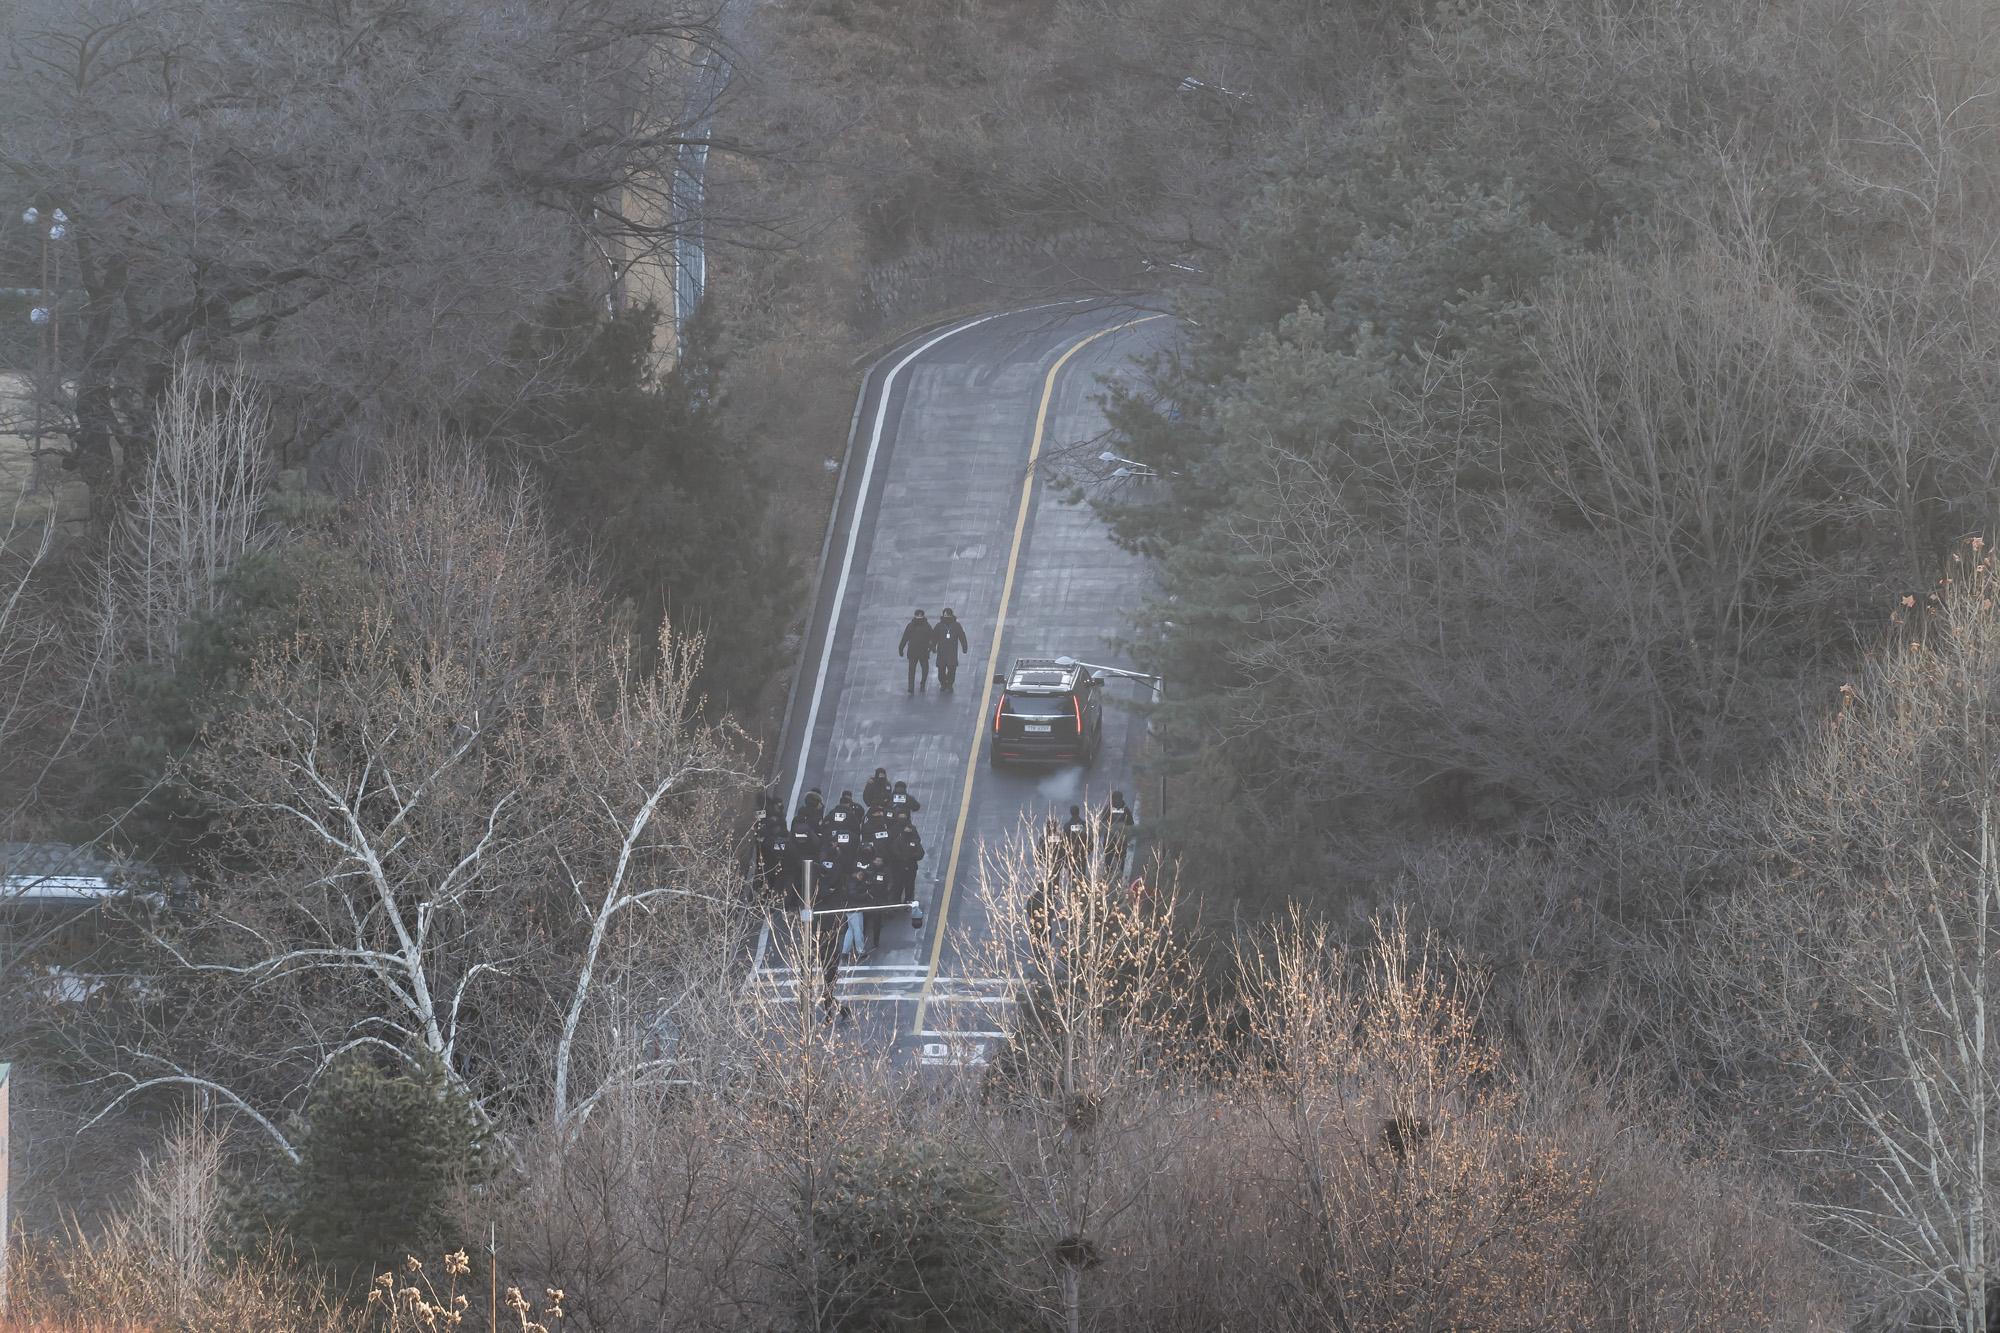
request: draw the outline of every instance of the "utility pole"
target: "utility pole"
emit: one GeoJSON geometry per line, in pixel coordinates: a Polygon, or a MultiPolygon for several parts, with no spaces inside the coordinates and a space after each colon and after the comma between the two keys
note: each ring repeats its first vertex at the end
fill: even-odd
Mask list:
{"type": "Polygon", "coordinates": [[[0,1317],[5,1317],[8,1311],[9,1244],[10,1232],[8,1209],[8,1161],[9,1079],[10,1065],[0,1062],[0,1317]]]}
{"type": "Polygon", "coordinates": [[[497,1333],[497,1223],[489,1221],[489,1333],[497,1333]]]}

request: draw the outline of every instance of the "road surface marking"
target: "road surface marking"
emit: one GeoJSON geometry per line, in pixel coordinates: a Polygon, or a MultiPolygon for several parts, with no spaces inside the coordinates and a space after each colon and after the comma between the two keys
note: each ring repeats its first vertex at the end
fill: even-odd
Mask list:
{"type": "Polygon", "coordinates": [[[988,706],[991,702],[992,678],[998,664],[1005,623],[1036,477],[1036,473],[1056,377],[1066,363],[1082,348],[1101,338],[1165,316],[1154,315],[1102,330],[1086,337],[1066,349],[1048,371],[1038,409],[1016,521],[978,709],[974,712],[974,727],[962,791],[962,797],[946,869],[946,877],[935,911],[934,939],[922,998],[918,1004],[913,1031],[921,1030],[941,956],[956,873],[966,828],[988,706]]]}
{"type": "Polygon", "coordinates": [[[920,1064],[927,1066],[958,1067],[980,1067],[989,1063],[986,1057],[988,1043],[983,1041],[966,1044],[957,1044],[941,1041],[926,1041],[923,1046],[920,1055],[920,1064]]]}
{"type": "Polygon", "coordinates": [[[943,1031],[925,1030],[913,1034],[920,1037],[1009,1039],[1012,1034],[1008,1032],[995,1030],[981,1031],[943,1031]]]}
{"type": "MultiPolygon", "coordinates": [[[[894,366],[885,379],[860,482],[822,652],[801,743],[797,772],[786,810],[797,810],[803,786],[811,745],[822,700],[840,616],[848,586],[859,533],[895,380],[916,358],[945,339],[1001,316],[997,314],[982,317],[951,327],[913,350],[894,366]]],[[[841,497],[835,496],[836,513],[841,497]]]]}

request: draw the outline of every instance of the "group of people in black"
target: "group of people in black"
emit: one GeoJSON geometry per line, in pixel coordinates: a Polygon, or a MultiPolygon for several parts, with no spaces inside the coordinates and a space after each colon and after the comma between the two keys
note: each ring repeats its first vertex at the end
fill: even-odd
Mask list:
{"type": "Polygon", "coordinates": [[[931,659],[935,656],[940,690],[946,692],[954,691],[960,651],[969,651],[969,644],[963,628],[950,607],[945,607],[936,623],[928,621],[924,610],[917,609],[905,627],[898,646],[899,655],[905,657],[908,668],[908,692],[913,694],[928,687],[931,659]]]}
{"type": "MultiPolygon", "coordinates": [[[[925,922],[916,895],[917,866],[927,854],[913,819],[922,806],[903,781],[891,781],[886,770],[878,767],[857,802],[849,789],[829,808],[819,787],[809,790],[788,822],[781,798],[769,795],[759,808],[754,836],[763,883],[791,912],[808,906],[811,945],[822,976],[822,1001],[828,1018],[851,1016],[834,991],[843,961],[864,959],[879,945],[881,923],[891,909],[910,903],[912,926],[920,930],[925,922]]],[[[1029,903],[1030,921],[1038,931],[1046,932],[1052,905],[1065,890],[1074,891],[1094,882],[1122,884],[1137,822],[1122,792],[1113,792],[1109,803],[1093,816],[1071,804],[1067,820],[1051,814],[1036,842],[1037,883],[1029,903]]],[[[1135,898],[1145,891],[1136,878],[1127,889],[1135,898]]]]}
{"type": "Polygon", "coordinates": [[[891,781],[886,770],[878,767],[858,802],[849,789],[829,808],[820,789],[809,790],[788,822],[779,797],[767,797],[758,814],[755,838],[763,882],[791,910],[810,907],[813,939],[828,972],[829,988],[842,958],[863,959],[879,945],[881,925],[890,908],[912,904],[912,926],[921,930],[924,918],[916,894],[917,868],[927,853],[913,819],[922,806],[903,780],[891,781]]]}
{"type": "Polygon", "coordinates": [[[1036,882],[1027,906],[1031,928],[1045,935],[1056,901],[1065,891],[1074,892],[1091,885],[1125,885],[1127,893],[1135,899],[1144,896],[1145,887],[1141,879],[1124,882],[1137,820],[1122,791],[1114,791],[1107,805],[1092,816],[1073,803],[1066,819],[1051,813],[1035,841],[1036,882]]]}

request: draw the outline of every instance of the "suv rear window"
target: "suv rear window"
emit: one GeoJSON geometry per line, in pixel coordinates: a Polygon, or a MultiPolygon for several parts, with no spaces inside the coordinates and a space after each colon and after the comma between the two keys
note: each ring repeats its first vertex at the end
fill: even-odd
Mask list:
{"type": "Polygon", "coordinates": [[[1067,695],[1049,696],[1024,696],[1009,694],[1006,698],[1005,712],[1010,715],[1043,717],[1054,716],[1066,716],[1072,713],[1072,703],[1067,695]]]}

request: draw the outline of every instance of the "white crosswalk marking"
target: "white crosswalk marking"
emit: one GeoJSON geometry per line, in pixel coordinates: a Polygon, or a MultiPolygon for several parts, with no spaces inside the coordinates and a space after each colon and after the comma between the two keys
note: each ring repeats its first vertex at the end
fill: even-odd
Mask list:
{"type": "MultiPolygon", "coordinates": [[[[921,965],[843,966],[835,984],[836,997],[845,1002],[914,1002],[922,998],[928,968],[921,965]]],[[[998,1007],[1014,1005],[1020,984],[1015,979],[1004,977],[957,977],[939,976],[930,988],[931,1003],[956,1003],[998,1007]]],[[[750,975],[745,988],[758,999],[789,999],[797,997],[798,970],[791,968],[764,968],[750,975]]],[[[818,974],[808,973],[808,986],[817,994],[818,974]]]]}

